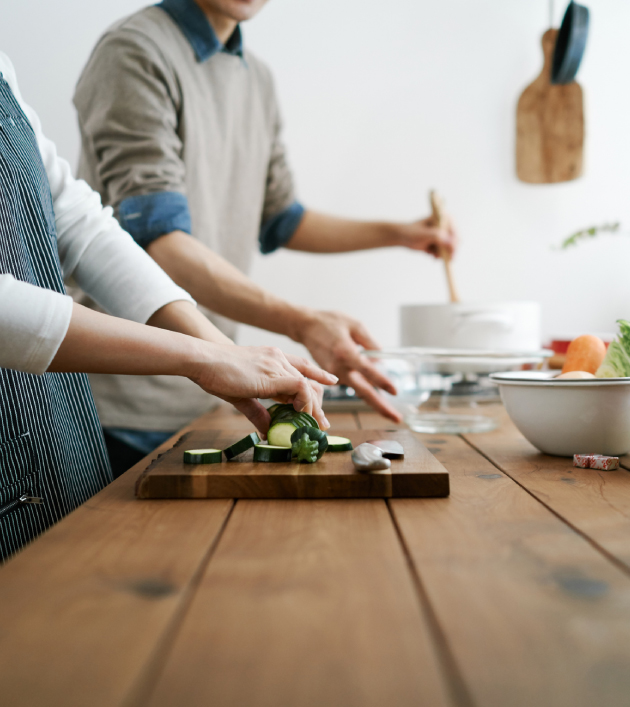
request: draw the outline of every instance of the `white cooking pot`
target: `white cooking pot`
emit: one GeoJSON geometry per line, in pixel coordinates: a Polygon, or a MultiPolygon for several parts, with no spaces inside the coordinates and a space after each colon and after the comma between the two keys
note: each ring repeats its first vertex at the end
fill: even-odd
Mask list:
{"type": "Polygon", "coordinates": [[[538,351],[541,347],[540,314],[540,305],[535,302],[523,301],[479,304],[405,305],[401,307],[400,321],[401,327],[401,345],[405,347],[413,346],[461,349],[475,349],[509,351],[538,351]]]}

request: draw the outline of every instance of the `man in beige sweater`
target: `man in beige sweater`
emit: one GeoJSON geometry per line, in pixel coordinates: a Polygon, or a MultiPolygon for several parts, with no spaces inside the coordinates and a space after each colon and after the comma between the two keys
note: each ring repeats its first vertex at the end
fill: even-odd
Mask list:
{"type": "MultiPolygon", "coordinates": [[[[359,347],[378,348],[362,324],[343,314],[297,307],[261,289],[246,277],[256,246],[265,254],[282,247],[309,252],[330,253],[401,245],[437,256],[443,247],[452,252],[455,238],[452,229],[439,230],[427,219],[407,224],[350,221],[306,210],[297,200],[281,137],[281,124],[272,78],[267,67],[243,47],[239,23],[254,16],[266,0],[166,0],[116,23],[99,40],[78,83],[74,100],[83,139],[79,173],[113,208],[122,225],[180,286],[187,290],[224,333],[233,338],[237,321],[283,334],[305,345],[319,365],[334,373],[383,415],[398,421],[399,416],[374,387],[395,392],[391,383],[360,353],[359,347]]],[[[174,430],[208,410],[208,399],[185,380],[163,377],[93,376],[91,381],[115,471],[148,452],[174,430]]]]}

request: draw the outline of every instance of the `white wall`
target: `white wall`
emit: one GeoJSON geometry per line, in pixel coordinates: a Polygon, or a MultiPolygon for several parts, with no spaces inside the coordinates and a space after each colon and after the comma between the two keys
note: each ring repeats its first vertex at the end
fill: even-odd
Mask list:
{"type": "MultiPolygon", "coordinates": [[[[248,46],[273,66],[286,121],[286,138],[302,201],[313,208],[357,218],[408,219],[428,215],[427,190],[435,186],[443,193],[460,229],[461,247],[454,268],[462,295],[469,300],[538,298],[543,304],[545,334],[614,330],[616,317],[630,317],[630,237],[605,235],[570,252],[556,252],[551,248],[576,228],[618,219],[630,230],[630,141],[627,136],[630,111],[630,55],[626,29],[630,24],[630,4],[625,0],[585,0],[592,12],[591,36],[579,79],[585,91],[587,126],[586,174],[580,180],[562,185],[534,186],[519,183],[514,175],[514,111],[519,93],[541,70],[540,36],[547,26],[548,6],[546,0],[387,0],[274,0],[244,29],[248,46]]],[[[57,141],[61,153],[76,161],[78,137],[70,99],[75,80],[98,34],[109,22],[144,5],[136,0],[56,0],[2,0],[0,48],[13,58],[25,97],[39,111],[47,133],[57,141]]],[[[446,301],[446,289],[441,266],[422,255],[396,250],[337,256],[313,256],[284,252],[257,259],[252,276],[260,283],[283,296],[311,306],[342,309],[364,320],[385,346],[398,342],[398,307],[401,303],[446,301]]],[[[241,335],[242,343],[279,342],[278,338],[250,328],[241,335]]],[[[558,21],[565,5],[555,2],[558,21]]]]}

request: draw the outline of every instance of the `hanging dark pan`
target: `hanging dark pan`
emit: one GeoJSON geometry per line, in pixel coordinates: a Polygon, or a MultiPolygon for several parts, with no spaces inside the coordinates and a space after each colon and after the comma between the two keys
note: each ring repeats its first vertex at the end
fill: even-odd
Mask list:
{"type": "Polygon", "coordinates": [[[588,8],[571,1],[567,8],[558,35],[554,52],[552,68],[552,84],[568,84],[574,80],[580,65],[586,45],[589,26],[589,12],[588,8]]]}

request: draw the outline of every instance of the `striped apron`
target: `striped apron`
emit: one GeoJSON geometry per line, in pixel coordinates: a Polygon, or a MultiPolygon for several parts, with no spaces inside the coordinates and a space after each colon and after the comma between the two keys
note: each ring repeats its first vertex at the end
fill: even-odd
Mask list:
{"type": "MultiPolygon", "coordinates": [[[[0,562],[6,558],[100,490],[112,479],[99,421],[87,378],[84,374],[49,373],[39,376],[0,368],[0,562]]],[[[16,279],[65,294],[57,246],[55,220],[51,191],[33,130],[7,83],[0,73],[0,273],[12,274],[16,279]]]]}

